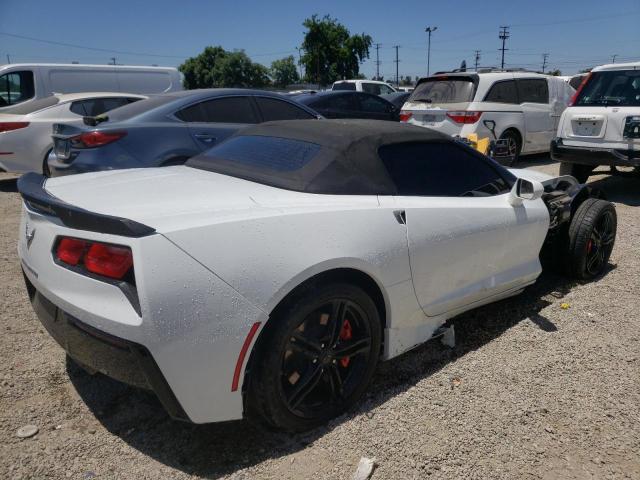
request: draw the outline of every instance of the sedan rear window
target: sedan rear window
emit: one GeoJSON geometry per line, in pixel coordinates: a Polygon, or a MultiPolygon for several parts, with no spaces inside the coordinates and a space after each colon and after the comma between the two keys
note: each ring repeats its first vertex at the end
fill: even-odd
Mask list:
{"type": "Polygon", "coordinates": [[[446,103],[461,103],[474,101],[473,100],[475,94],[476,86],[472,78],[433,77],[422,81],[416,87],[408,100],[410,102],[424,102],[437,104],[446,103]]]}
{"type": "Polygon", "coordinates": [[[593,72],[591,76],[580,92],[573,106],[640,106],[640,70],[620,70],[618,71],[607,71],[593,72]]]}

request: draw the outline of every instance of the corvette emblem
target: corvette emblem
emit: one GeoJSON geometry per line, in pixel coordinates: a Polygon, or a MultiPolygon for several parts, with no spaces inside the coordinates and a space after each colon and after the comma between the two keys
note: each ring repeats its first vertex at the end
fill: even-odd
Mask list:
{"type": "Polygon", "coordinates": [[[27,224],[25,228],[25,235],[27,246],[27,248],[30,248],[30,246],[35,236],[35,232],[36,232],[35,228],[29,232],[29,225],[27,224]]]}

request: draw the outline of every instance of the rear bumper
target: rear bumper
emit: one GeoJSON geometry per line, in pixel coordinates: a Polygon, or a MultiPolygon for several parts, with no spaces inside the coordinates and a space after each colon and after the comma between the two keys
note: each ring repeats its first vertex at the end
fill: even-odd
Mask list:
{"type": "Polygon", "coordinates": [[[567,163],[572,163],[596,166],[604,165],[613,166],[624,166],[635,167],[640,166],[640,151],[636,150],[620,150],[570,146],[564,145],[561,138],[557,138],[551,141],[551,155],[554,160],[567,163]]]}
{"type": "Polygon", "coordinates": [[[144,346],[103,332],[82,322],[60,309],[40,293],[25,275],[25,282],[32,305],[40,321],[49,333],[66,352],[72,358],[82,365],[106,375],[114,379],[133,386],[153,391],[171,417],[181,420],[190,420],[170,388],[151,354],[144,346]]]}

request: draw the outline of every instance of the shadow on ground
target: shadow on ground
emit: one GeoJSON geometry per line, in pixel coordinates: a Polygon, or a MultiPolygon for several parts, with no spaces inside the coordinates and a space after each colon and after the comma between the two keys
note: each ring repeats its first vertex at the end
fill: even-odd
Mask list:
{"type": "Polygon", "coordinates": [[[602,172],[606,176],[599,176],[594,179],[590,179],[589,185],[597,188],[603,191],[607,199],[614,202],[624,204],[630,206],[640,206],[640,175],[636,174],[614,175],[608,175],[606,170],[600,169],[593,174],[598,175],[602,172]]]}
{"type": "Polygon", "coordinates": [[[0,192],[7,192],[16,193],[17,191],[17,179],[15,178],[11,178],[7,179],[0,179],[0,192]]]}
{"type": "Polygon", "coordinates": [[[562,298],[574,284],[557,275],[545,274],[521,295],[469,312],[455,319],[457,345],[452,349],[443,346],[437,341],[431,341],[399,357],[384,363],[380,367],[367,397],[361,401],[357,410],[342,416],[326,426],[305,434],[294,435],[266,431],[247,422],[236,422],[202,425],[193,425],[170,420],[153,394],[131,388],[100,375],[91,377],[69,360],[66,367],[71,380],[80,396],[103,425],[112,433],[119,436],[134,448],[169,466],[191,474],[215,478],[264,461],[297,452],[338,425],[356,415],[366,413],[438,371],[452,361],[487,344],[521,321],[530,321],[551,335],[557,330],[556,326],[539,312],[550,303],[549,296],[562,298]]]}

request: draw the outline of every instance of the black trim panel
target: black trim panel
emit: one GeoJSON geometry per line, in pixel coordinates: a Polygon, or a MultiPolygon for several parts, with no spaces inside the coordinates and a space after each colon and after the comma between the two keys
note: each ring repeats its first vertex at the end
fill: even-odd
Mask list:
{"type": "Polygon", "coordinates": [[[118,235],[128,237],[143,237],[155,233],[155,229],[129,219],[92,212],[69,204],[55,197],[47,192],[44,187],[46,177],[36,173],[31,172],[19,177],[17,184],[18,189],[29,209],[42,214],[58,217],[65,226],[76,229],[118,235]]]}
{"type": "Polygon", "coordinates": [[[561,138],[552,139],[550,150],[551,156],[554,160],[569,163],[598,166],[602,165],[611,166],[631,166],[636,167],[640,166],[640,151],[631,149],[627,150],[617,150],[598,148],[580,147],[563,145],[561,138]]]}
{"type": "Polygon", "coordinates": [[[37,290],[25,275],[24,279],[32,305],[39,319],[48,332],[72,359],[85,368],[99,372],[124,383],[140,388],[152,390],[156,395],[169,415],[175,419],[191,421],[175,396],[148,349],[141,345],[109,334],[84,323],[60,309],[37,290]]]}

